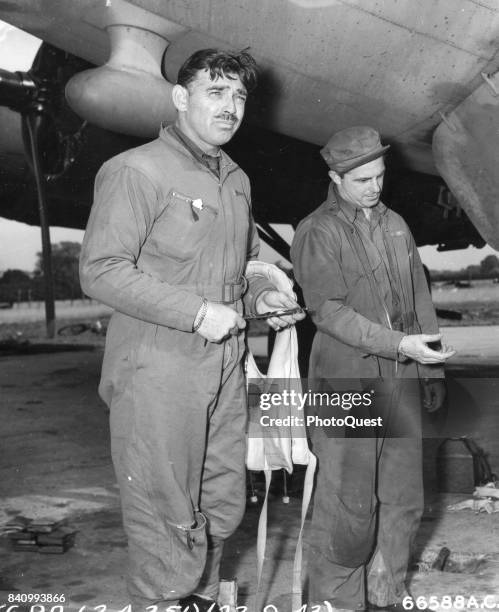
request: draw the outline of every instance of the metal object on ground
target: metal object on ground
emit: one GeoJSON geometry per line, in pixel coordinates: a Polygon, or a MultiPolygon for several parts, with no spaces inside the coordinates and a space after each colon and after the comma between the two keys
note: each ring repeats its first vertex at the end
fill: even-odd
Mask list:
{"type": "Polygon", "coordinates": [[[460,493],[472,493],[474,489],[475,483],[473,456],[464,442],[462,438],[448,438],[441,443],[437,451],[436,466],[439,492],[460,493]]]}
{"type": "Polygon", "coordinates": [[[439,570],[440,571],[444,571],[444,567],[447,560],[450,554],[450,550],[446,547],[442,547],[438,554],[436,558],[431,565],[431,569],[439,570]]]}
{"type": "Polygon", "coordinates": [[[12,543],[13,550],[25,552],[28,551],[39,552],[45,554],[61,554],[65,552],[74,545],[76,530],[66,525],[66,521],[40,520],[35,519],[31,520],[20,517],[11,521],[6,526],[6,531],[9,539],[12,543]]]}

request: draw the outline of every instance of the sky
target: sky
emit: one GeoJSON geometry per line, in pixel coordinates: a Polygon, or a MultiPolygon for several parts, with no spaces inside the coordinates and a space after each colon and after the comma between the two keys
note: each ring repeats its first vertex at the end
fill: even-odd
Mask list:
{"type": "MultiPolygon", "coordinates": [[[[0,217],[0,273],[8,269],[19,269],[30,271],[34,269],[37,253],[41,251],[41,237],[39,228],[8,220],[0,217]]],[[[40,44],[38,39],[26,33],[0,21],[0,68],[8,70],[28,70],[31,66],[33,59],[40,44]]],[[[439,253],[434,246],[425,246],[420,249],[421,259],[431,269],[446,269],[455,270],[477,264],[489,254],[499,254],[489,246],[479,249],[472,247],[462,250],[439,253]]],[[[64,228],[51,227],[51,242],[55,243],[63,241],[81,241],[83,237],[83,231],[64,228]]],[[[266,245],[262,245],[261,254],[261,259],[272,262],[282,258],[266,245]]],[[[292,237],[292,226],[274,226],[289,243],[292,237]]]]}
{"type": "MultiPolygon", "coordinates": [[[[37,253],[41,251],[41,239],[40,228],[8,220],[0,217],[0,273],[8,269],[20,269],[31,272],[34,268],[37,253]]],[[[456,270],[474,264],[478,264],[489,254],[495,254],[499,256],[498,252],[487,246],[481,249],[470,247],[464,250],[440,253],[436,251],[435,247],[427,246],[419,249],[423,262],[432,270],[443,269],[456,270]]],[[[51,227],[51,242],[71,241],[82,242],[84,231],[57,227],[51,227]]],[[[263,260],[273,262],[283,259],[273,249],[262,243],[260,255],[263,260]]],[[[292,240],[293,231],[291,225],[277,224],[272,225],[288,243],[292,240]]]]}
{"type": "MultiPolygon", "coordinates": [[[[489,254],[496,254],[499,258],[499,253],[487,245],[483,249],[472,248],[443,252],[438,252],[434,246],[426,246],[418,248],[423,263],[433,270],[458,270],[467,266],[478,264],[489,254]]],[[[293,236],[293,229],[290,225],[278,224],[271,224],[285,240],[290,243],[293,236]]],[[[262,245],[260,256],[266,261],[274,262],[281,257],[266,245],[262,245]]]]}

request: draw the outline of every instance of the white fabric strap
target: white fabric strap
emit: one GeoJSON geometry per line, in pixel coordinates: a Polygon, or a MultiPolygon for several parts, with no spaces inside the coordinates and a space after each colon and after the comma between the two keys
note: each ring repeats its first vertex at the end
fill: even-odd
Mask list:
{"type": "Polygon", "coordinates": [[[309,462],[307,466],[305,475],[302,501],[301,522],[294,559],[293,572],[292,597],[292,610],[296,611],[300,609],[302,605],[302,582],[301,578],[302,572],[302,551],[303,531],[306,518],[311,499],[312,494],[317,461],[316,456],[310,452],[309,455],[309,462]]]}
{"type": "MultiPolygon", "coordinates": [[[[303,531],[306,518],[312,495],[314,479],[317,461],[315,456],[310,452],[310,459],[305,474],[303,491],[300,528],[295,553],[293,567],[292,596],[292,610],[296,611],[300,609],[302,605],[302,562],[303,540],[303,531]]],[[[264,470],[265,480],[265,495],[259,519],[257,537],[257,584],[254,607],[255,611],[258,612],[261,608],[259,601],[265,556],[267,536],[268,510],[268,497],[272,474],[271,469],[264,470]]]]}
{"type": "Polygon", "coordinates": [[[272,474],[270,469],[264,470],[265,480],[265,495],[259,519],[257,537],[257,584],[255,596],[255,602],[254,607],[256,612],[260,609],[259,601],[262,575],[265,558],[266,543],[267,537],[268,507],[268,497],[272,474]]]}
{"type": "MultiPolygon", "coordinates": [[[[301,521],[293,567],[292,596],[292,610],[299,610],[302,605],[302,585],[301,578],[303,529],[311,498],[317,461],[315,456],[308,448],[305,425],[297,436],[290,428],[289,435],[283,434],[281,427],[272,434],[267,431],[264,437],[261,426],[250,421],[247,449],[246,463],[248,470],[263,471],[265,475],[265,496],[259,519],[257,541],[257,584],[254,607],[256,612],[260,610],[260,594],[266,546],[268,514],[268,497],[272,474],[272,470],[285,469],[292,474],[294,464],[307,465],[304,483],[301,514],[301,521]]],[[[246,375],[249,380],[286,380],[301,392],[300,377],[298,365],[298,346],[296,330],[293,326],[279,332],[276,337],[266,377],[260,372],[250,351],[246,358],[246,375]]],[[[256,261],[252,261],[247,263],[246,276],[256,275],[265,277],[273,283],[279,290],[292,293],[292,282],[283,271],[272,264],[256,261]]]]}

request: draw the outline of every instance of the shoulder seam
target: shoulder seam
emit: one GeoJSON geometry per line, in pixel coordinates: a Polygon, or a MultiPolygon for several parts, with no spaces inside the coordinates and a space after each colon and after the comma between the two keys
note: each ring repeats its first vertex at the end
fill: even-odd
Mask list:
{"type": "Polygon", "coordinates": [[[143,176],[151,185],[157,193],[157,188],[153,180],[149,174],[141,169],[134,166],[126,162],[116,168],[112,169],[107,166],[107,162],[102,166],[101,170],[105,169],[109,176],[113,176],[117,173],[124,170],[130,170],[134,172],[143,176]]]}

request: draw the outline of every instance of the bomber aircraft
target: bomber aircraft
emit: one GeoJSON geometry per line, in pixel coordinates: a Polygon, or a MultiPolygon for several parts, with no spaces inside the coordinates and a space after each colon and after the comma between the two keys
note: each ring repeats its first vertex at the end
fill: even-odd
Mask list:
{"type": "Polygon", "coordinates": [[[323,200],[329,179],[318,150],[335,130],[358,124],[374,125],[390,145],[391,180],[385,187],[384,200],[407,219],[418,244],[437,244],[439,249],[463,248],[469,245],[499,247],[499,1],[493,0],[170,0],[1,0],[0,18],[44,40],[31,69],[27,73],[0,71],[0,216],[40,224],[35,184],[30,177],[30,165],[46,190],[48,224],[84,228],[91,204],[93,179],[100,164],[111,155],[155,137],[162,121],[171,121],[175,115],[170,94],[179,66],[192,51],[210,46],[250,50],[262,68],[261,83],[247,111],[246,121],[228,151],[251,176],[255,214],[267,241],[285,256],[288,247],[270,227],[270,222],[296,223],[323,200]]]}

